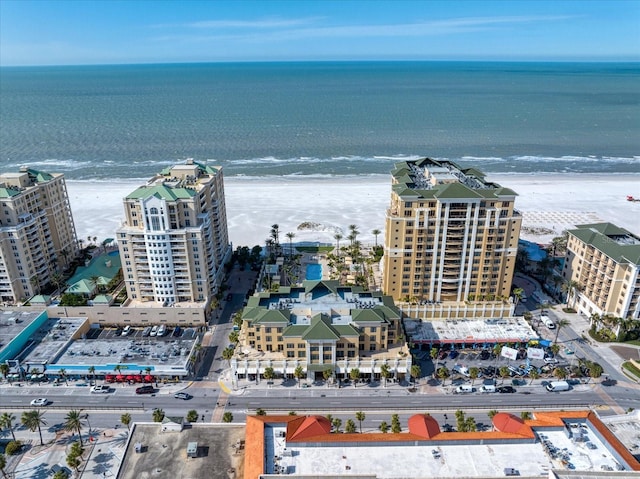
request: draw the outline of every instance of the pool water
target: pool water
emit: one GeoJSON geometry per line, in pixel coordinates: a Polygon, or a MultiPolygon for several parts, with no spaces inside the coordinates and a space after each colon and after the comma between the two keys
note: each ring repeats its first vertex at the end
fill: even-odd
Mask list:
{"type": "Polygon", "coordinates": [[[319,264],[308,264],[306,268],[306,274],[305,276],[307,280],[321,280],[322,278],[322,266],[319,264]]]}

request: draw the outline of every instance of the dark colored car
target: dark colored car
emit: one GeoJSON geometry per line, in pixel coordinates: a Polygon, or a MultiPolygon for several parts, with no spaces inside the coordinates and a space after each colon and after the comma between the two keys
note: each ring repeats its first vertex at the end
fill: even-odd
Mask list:
{"type": "Polygon", "coordinates": [[[516,391],[516,389],[514,387],[510,386],[501,386],[495,389],[499,393],[515,393],[516,391]]]}
{"type": "Polygon", "coordinates": [[[459,354],[459,352],[455,350],[451,350],[448,355],[449,359],[455,359],[459,354]]]}
{"type": "Polygon", "coordinates": [[[438,354],[438,359],[440,360],[444,360],[447,356],[448,352],[445,350],[440,350],[438,354]]]}
{"type": "Polygon", "coordinates": [[[490,351],[485,349],[486,350],[482,350],[480,354],[480,359],[483,360],[487,360],[491,358],[491,353],[490,351]]]}
{"type": "Polygon", "coordinates": [[[135,389],[136,394],[150,394],[155,393],[155,388],[150,385],[146,385],[136,388],[136,391],[135,389]]]}

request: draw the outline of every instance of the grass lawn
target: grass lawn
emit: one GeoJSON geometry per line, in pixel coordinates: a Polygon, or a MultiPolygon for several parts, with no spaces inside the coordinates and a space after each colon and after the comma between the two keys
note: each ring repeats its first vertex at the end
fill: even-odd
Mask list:
{"type": "Polygon", "coordinates": [[[640,369],[634,366],[631,362],[627,361],[622,364],[622,367],[628,371],[632,375],[636,377],[636,379],[640,379],[640,369]]]}
{"type": "Polygon", "coordinates": [[[334,247],[332,246],[296,246],[295,249],[300,252],[311,253],[328,252],[326,253],[333,251],[334,247]]]}

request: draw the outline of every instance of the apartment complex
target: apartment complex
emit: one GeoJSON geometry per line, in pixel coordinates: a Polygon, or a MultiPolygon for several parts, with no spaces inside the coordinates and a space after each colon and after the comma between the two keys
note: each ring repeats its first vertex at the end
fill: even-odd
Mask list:
{"type": "Polygon", "coordinates": [[[358,368],[361,373],[373,375],[380,372],[380,366],[386,362],[393,372],[407,372],[410,368],[410,355],[403,353],[405,347],[402,338],[401,314],[396,308],[392,299],[377,292],[367,292],[358,287],[341,286],[338,281],[305,281],[298,287],[281,287],[278,292],[265,292],[257,293],[249,299],[242,316],[243,322],[240,335],[241,348],[244,356],[233,361],[232,366],[238,374],[260,374],[268,364],[281,374],[292,374],[297,366],[302,366],[310,379],[328,369],[347,378],[351,369],[358,368]],[[255,362],[254,357],[264,358],[263,362],[255,362]],[[404,358],[401,366],[397,360],[404,358]]]}
{"type": "Polygon", "coordinates": [[[40,291],[43,287],[51,282],[53,275],[59,273],[76,255],[78,248],[75,228],[63,174],[51,174],[26,167],[21,167],[18,173],[8,172],[0,175],[0,301],[12,303],[27,299],[40,291]]]}
{"type": "Polygon", "coordinates": [[[569,232],[566,255],[563,272],[565,280],[574,281],[579,285],[574,303],[577,310],[589,316],[593,314],[605,315],[609,314],[622,318],[640,319],[640,237],[610,223],[579,225],[569,232]]]}
{"type": "Polygon", "coordinates": [[[464,169],[450,161],[438,161],[426,158],[418,160],[397,163],[392,173],[391,203],[386,215],[383,269],[383,291],[397,300],[464,301],[470,298],[491,299],[509,295],[513,275],[522,218],[514,208],[516,192],[486,180],[485,175],[476,169],[464,169]]]}
{"type": "Polygon", "coordinates": [[[124,279],[129,297],[132,301],[171,305],[183,302],[208,302],[217,291],[224,275],[224,265],[232,255],[228,235],[222,169],[187,160],[186,164],[173,165],[124,198],[125,222],[117,231],[124,279]]]}

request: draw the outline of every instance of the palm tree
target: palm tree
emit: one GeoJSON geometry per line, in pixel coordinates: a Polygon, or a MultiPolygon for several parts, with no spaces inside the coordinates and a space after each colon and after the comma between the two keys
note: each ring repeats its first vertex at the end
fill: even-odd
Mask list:
{"type": "Polygon", "coordinates": [[[566,379],[567,375],[567,373],[565,369],[560,367],[553,369],[553,374],[557,379],[562,380],[566,379]]]}
{"type": "Polygon", "coordinates": [[[90,384],[92,384],[92,382],[95,382],[95,368],[94,366],[90,366],[88,369],[88,372],[91,376],[90,384]]]}
{"type": "Polygon", "coordinates": [[[379,426],[379,430],[383,433],[387,433],[389,429],[389,426],[386,421],[382,421],[379,426]]]}
{"type": "Polygon", "coordinates": [[[90,282],[94,289],[95,290],[93,291],[98,290],[99,293],[99,288],[100,276],[96,275],[94,275],[88,278],[89,283],[90,282]]]}
{"type": "Polygon", "coordinates": [[[602,366],[598,363],[592,361],[589,365],[589,377],[595,379],[601,377],[604,371],[602,366]]]}
{"type": "Polygon", "coordinates": [[[480,371],[478,367],[470,367],[468,373],[469,371],[469,377],[471,378],[472,382],[471,386],[473,386],[475,379],[477,379],[479,376],[480,371]]]}
{"type": "Polygon", "coordinates": [[[6,381],[8,376],[10,369],[9,365],[5,363],[1,363],[0,366],[0,373],[6,381]]]}
{"type": "Polygon", "coordinates": [[[540,375],[537,369],[534,368],[533,367],[529,373],[531,380],[530,384],[532,384],[534,380],[538,379],[540,376],[540,375]]]}
{"type": "Polygon", "coordinates": [[[349,373],[350,379],[353,381],[354,387],[355,388],[357,384],[357,380],[359,379],[360,375],[360,371],[358,368],[354,368],[349,371],[349,373]]]}
{"type": "Polygon", "coordinates": [[[327,384],[328,387],[328,381],[331,376],[332,376],[333,372],[334,371],[330,368],[327,368],[322,371],[323,378],[327,384]]]}
{"type": "Polygon", "coordinates": [[[66,462],[68,466],[75,470],[77,475],[79,472],[79,467],[81,463],[81,462],[80,458],[76,455],[72,454],[69,454],[66,458],[66,462]]]}
{"type": "Polygon", "coordinates": [[[0,473],[1,471],[4,478],[8,478],[7,474],[6,474],[5,470],[7,463],[7,462],[6,458],[4,454],[0,454],[0,473]]]}
{"type": "Polygon", "coordinates": [[[410,371],[410,375],[413,380],[415,387],[417,379],[421,376],[421,369],[419,365],[415,364],[413,366],[412,364],[410,371]]]}
{"type": "Polygon", "coordinates": [[[510,376],[510,372],[507,366],[503,366],[499,368],[499,374],[502,379],[502,383],[504,383],[504,380],[508,377],[510,376]]]}
{"type": "Polygon", "coordinates": [[[67,379],[66,371],[64,368],[60,368],[62,369],[59,369],[58,374],[60,378],[60,379],[64,380],[66,386],[67,384],[68,386],[67,379]]]}
{"type": "Polygon", "coordinates": [[[517,307],[518,304],[522,298],[525,292],[523,288],[515,288],[513,291],[513,295],[515,299],[514,308],[517,307]]]}
{"type": "Polygon", "coordinates": [[[489,410],[487,414],[490,419],[494,419],[492,418],[499,413],[498,412],[497,410],[489,410]]]}
{"type": "Polygon", "coordinates": [[[39,410],[32,410],[23,412],[21,418],[21,423],[26,427],[32,432],[38,430],[40,438],[41,445],[44,445],[42,436],[41,427],[42,425],[46,426],[47,424],[44,418],[44,413],[39,410]]]}
{"type": "Polygon", "coordinates": [[[371,233],[375,236],[375,247],[377,250],[378,242],[378,235],[382,234],[380,233],[382,232],[378,229],[373,229],[371,233]]]}
{"type": "Polygon", "coordinates": [[[557,343],[558,338],[560,330],[561,329],[571,324],[570,323],[569,321],[565,319],[560,319],[555,323],[556,331],[554,342],[555,343],[557,343]]]}
{"type": "Polygon", "coordinates": [[[562,291],[567,293],[567,306],[574,308],[575,302],[577,299],[577,295],[583,288],[582,284],[577,281],[573,280],[569,280],[562,285],[562,291]]]}
{"type": "Polygon", "coordinates": [[[432,362],[435,360],[434,371],[437,371],[438,367],[439,359],[439,353],[438,349],[434,346],[435,347],[432,347],[430,351],[430,355],[432,362]]]}
{"type": "Polygon", "coordinates": [[[17,441],[16,440],[13,428],[13,422],[17,419],[12,413],[4,412],[0,417],[0,428],[7,429],[9,430],[12,436],[13,441],[17,441]]]}
{"type": "Polygon", "coordinates": [[[362,433],[362,422],[366,419],[366,415],[365,412],[361,411],[357,411],[355,415],[357,421],[358,420],[359,421],[359,425],[360,433],[362,433]]]}
{"type": "Polygon", "coordinates": [[[152,416],[153,422],[160,422],[164,419],[165,415],[164,411],[158,408],[153,410],[152,416]]]}
{"type": "Polygon", "coordinates": [[[296,236],[295,233],[291,232],[287,232],[289,233],[286,233],[286,236],[289,240],[289,256],[290,260],[293,254],[292,241],[295,236],[296,236]]]}
{"type": "Polygon", "coordinates": [[[263,375],[264,379],[269,380],[267,381],[274,379],[275,375],[275,370],[272,368],[274,367],[266,367],[263,373],[263,375]]]}
{"type": "Polygon", "coordinates": [[[71,432],[77,432],[79,437],[80,444],[84,443],[83,442],[81,434],[81,429],[84,424],[82,420],[83,418],[80,410],[70,410],[65,417],[64,430],[71,432]]]}
{"type": "Polygon", "coordinates": [[[342,420],[339,418],[334,418],[332,422],[332,426],[335,428],[335,432],[338,433],[340,433],[340,429],[342,425],[342,420]]]}
{"type": "Polygon", "coordinates": [[[389,367],[386,363],[381,365],[380,370],[380,374],[383,379],[383,387],[386,387],[387,379],[391,376],[391,372],[389,367]]]}
{"type": "Polygon", "coordinates": [[[296,367],[294,371],[294,376],[298,381],[298,388],[300,388],[301,384],[301,380],[305,375],[305,373],[303,367],[299,365],[299,366],[296,367]]]}
{"type": "Polygon", "coordinates": [[[356,427],[354,422],[352,419],[348,419],[345,425],[345,433],[355,433],[356,431],[356,427]]]}
{"type": "Polygon", "coordinates": [[[343,235],[339,233],[336,233],[334,236],[335,241],[336,239],[336,254],[338,257],[339,260],[340,252],[340,241],[343,237],[343,235]]]}
{"type": "Polygon", "coordinates": [[[129,429],[130,425],[132,419],[130,414],[129,413],[125,413],[121,415],[120,422],[123,424],[129,429]]]}
{"type": "Polygon", "coordinates": [[[234,354],[234,349],[230,348],[225,348],[222,352],[222,358],[228,362],[228,366],[230,366],[230,360],[233,358],[234,354]]]}
{"type": "Polygon", "coordinates": [[[444,387],[447,378],[451,375],[450,374],[449,369],[444,366],[438,369],[436,373],[438,378],[442,380],[442,384],[444,387]]]}

